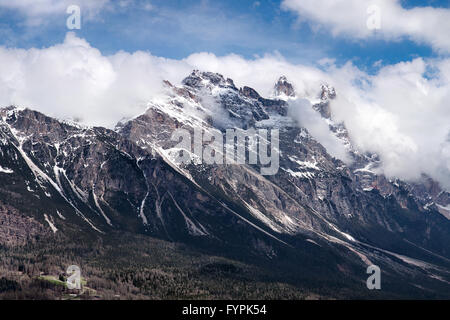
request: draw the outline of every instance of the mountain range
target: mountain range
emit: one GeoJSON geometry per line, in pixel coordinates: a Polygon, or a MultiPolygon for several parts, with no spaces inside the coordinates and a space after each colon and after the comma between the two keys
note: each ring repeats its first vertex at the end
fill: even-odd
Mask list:
{"type": "MultiPolygon", "coordinates": [[[[272,96],[264,97],[250,87],[237,88],[233,81],[219,74],[194,70],[178,87],[165,80],[165,93],[148,102],[144,113],[134,118],[123,120],[113,129],[84,126],[74,122],[58,120],[33,110],[12,106],[0,109],[0,244],[2,260],[11,259],[17,262],[1,266],[3,278],[23,286],[24,269],[18,275],[12,266],[27,264],[44,265],[43,261],[59,254],[48,249],[59,241],[67,248],[76,243],[80,247],[62,260],[74,260],[83,265],[90,256],[81,249],[98,248],[99,240],[117,247],[126,242],[153,241],[166,250],[176,243],[177,254],[193,261],[200,256],[215,260],[224,258],[228,262],[200,263],[196,265],[202,277],[212,277],[221,283],[233,279],[241,284],[262,283],[260,290],[274,290],[273,298],[299,297],[294,292],[302,292],[301,298],[450,298],[450,193],[429,177],[412,182],[386,176],[379,172],[383,161],[378,155],[361,152],[354,145],[345,123],[335,122],[330,105],[339,93],[325,82],[318,90],[317,99],[310,104],[345,148],[352,161],[344,162],[332,156],[320,142],[298,123],[292,112],[292,102],[298,100],[294,86],[283,75],[275,85],[272,96]],[[184,149],[194,161],[180,164],[176,159],[181,153],[171,135],[178,129],[208,133],[223,132],[231,128],[238,130],[259,129],[278,130],[279,168],[275,175],[261,175],[262,164],[234,164],[210,165],[195,160],[195,155],[184,149]],[[372,264],[381,268],[382,290],[370,290],[366,288],[367,268],[372,264]],[[279,294],[280,283],[289,286],[290,295],[279,294]],[[258,272],[245,274],[246,268],[257,268],[258,272]],[[33,255],[40,243],[40,254],[33,255]]],[[[205,297],[242,297],[242,292],[215,292],[201,281],[194,288],[208,291],[205,297]]],[[[174,267],[176,263],[163,255],[158,261],[161,272],[174,267]]],[[[129,269],[145,252],[123,252],[129,261],[129,269]]],[[[133,288],[143,297],[153,297],[142,283],[133,283],[133,288]]],[[[198,296],[175,291],[165,296],[171,298],[198,296]]],[[[105,260],[112,271],[116,261],[108,256],[105,260]]],[[[107,256],[100,247],[94,260],[107,256]]],[[[37,270],[38,276],[57,271],[37,270]]]]}

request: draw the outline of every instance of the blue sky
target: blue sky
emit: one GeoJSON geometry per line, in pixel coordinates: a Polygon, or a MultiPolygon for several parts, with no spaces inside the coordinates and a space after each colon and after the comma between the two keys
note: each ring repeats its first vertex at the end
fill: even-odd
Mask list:
{"type": "MultiPolygon", "coordinates": [[[[315,64],[322,58],[334,58],[339,66],[349,60],[366,72],[376,71],[379,66],[410,60],[416,57],[433,57],[437,55],[427,44],[422,44],[406,39],[391,41],[373,38],[358,40],[347,37],[333,36],[325,29],[316,29],[309,21],[299,20],[296,11],[281,9],[281,1],[269,0],[250,1],[238,0],[215,1],[211,0],[192,0],[188,1],[176,0],[129,0],[127,1],[114,1],[101,9],[94,18],[83,19],[81,30],[76,31],[77,35],[85,39],[104,54],[112,54],[120,50],[131,52],[142,50],[150,52],[154,55],[170,58],[179,59],[186,57],[195,52],[210,52],[219,56],[235,53],[248,59],[268,53],[279,53],[289,61],[294,63],[315,64]]],[[[62,42],[67,31],[65,24],[68,15],[62,11],[44,16],[38,24],[29,25],[26,21],[26,11],[13,8],[0,7],[0,45],[19,48],[46,47],[62,42]]],[[[449,0],[434,0],[422,1],[402,1],[402,6],[408,9],[419,6],[431,6],[437,8],[449,8],[449,0]]]]}

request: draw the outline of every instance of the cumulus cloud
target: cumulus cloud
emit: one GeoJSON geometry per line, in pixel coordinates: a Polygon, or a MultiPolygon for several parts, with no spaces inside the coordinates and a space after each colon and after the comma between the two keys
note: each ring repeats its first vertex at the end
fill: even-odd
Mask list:
{"type": "Polygon", "coordinates": [[[163,91],[162,80],[167,80],[178,85],[194,69],[204,70],[221,73],[233,79],[238,86],[252,86],[265,96],[272,95],[274,83],[282,73],[296,83],[297,92],[302,96],[307,97],[315,96],[325,73],[311,67],[291,64],[278,55],[269,55],[253,60],[248,60],[236,55],[219,57],[209,53],[198,53],[181,60],[168,59],[155,56],[147,52],[139,51],[132,53],[121,51],[115,54],[106,56],[83,39],[69,31],[63,43],[41,49],[33,48],[29,50],[0,47],[0,105],[14,104],[37,109],[47,114],[65,119],[74,118],[88,124],[112,127],[120,118],[133,116],[145,109],[145,103],[163,91]]]}
{"type": "Polygon", "coordinates": [[[119,52],[111,56],[103,56],[100,51],[92,47],[84,40],[77,37],[72,33],[68,33],[63,43],[44,49],[28,49],[30,50],[0,48],[0,105],[14,104],[36,109],[53,116],[66,119],[77,119],[84,123],[111,127],[119,120],[124,117],[129,117],[143,111],[144,103],[156,95],[162,88],[161,82],[165,76],[170,79],[178,79],[183,74],[187,74],[190,69],[181,62],[157,57],[141,51],[133,53],[119,52]]]}
{"type": "Polygon", "coordinates": [[[349,66],[333,72],[339,97],[330,105],[336,120],[345,122],[353,141],[359,149],[378,153],[383,161],[383,171],[389,176],[397,176],[409,180],[414,180],[420,178],[421,173],[425,173],[441,183],[450,190],[450,159],[448,151],[450,146],[450,115],[449,104],[450,98],[449,59],[427,61],[420,58],[413,60],[382,68],[377,75],[368,76],[349,66]]]}
{"type": "Polygon", "coordinates": [[[324,28],[331,31],[332,35],[345,35],[361,39],[375,36],[390,40],[395,40],[404,37],[408,38],[415,42],[430,45],[437,51],[450,52],[450,38],[447,31],[450,30],[450,9],[427,7],[415,7],[411,9],[402,8],[400,0],[373,0],[369,1],[355,0],[283,0],[282,8],[296,12],[302,20],[312,22],[315,27],[324,28]],[[377,10],[371,10],[374,8],[379,9],[380,29],[375,32],[367,26],[367,21],[377,10]]]}
{"type": "Polygon", "coordinates": [[[145,103],[162,92],[162,80],[166,79],[177,85],[194,69],[216,72],[233,79],[239,88],[245,85],[255,88],[262,96],[270,96],[273,92],[273,86],[280,75],[285,75],[294,85],[299,98],[294,114],[301,124],[335,156],[345,160],[345,155],[340,144],[328,132],[325,124],[319,116],[312,111],[309,101],[317,99],[321,84],[328,83],[336,88],[337,98],[330,104],[335,121],[343,121],[349,130],[351,138],[359,150],[379,153],[383,163],[383,171],[388,175],[410,180],[418,179],[425,172],[450,190],[450,114],[449,110],[450,92],[450,59],[418,59],[384,67],[375,75],[369,75],[349,63],[338,68],[332,60],[327,60],[320,68],[290,63],[281,56],[276,54],[253,59],[246,59],[236,55],[219,57],[209,53],[197,53],[181,60],[173,60],[154,56],[147,52],[119,52],[108,57],[72,33],[68,33],[64,42],[48,48],[23,50],[0,47],[0,106],[14,104],[39,110],[52,116],[65,119],[77,119],[86,124],[113,127],[119,120],[137,115],[145,110],[145,103]]]}
{"type": "Polygon", "coordinates": [[[312,137],[321,143],[326,149],[328,153],[334,157],[342,160],[347,163],[350,163],[351,161],[348,151],[343,144],[344,143],[331,133],[328,125],[322,118],[320,114],[313,109],[310,100],[304,98],[300,98],[289,102],[289,115],[298,121],[298,124],[302,127],[306,128],[312,137]]]}

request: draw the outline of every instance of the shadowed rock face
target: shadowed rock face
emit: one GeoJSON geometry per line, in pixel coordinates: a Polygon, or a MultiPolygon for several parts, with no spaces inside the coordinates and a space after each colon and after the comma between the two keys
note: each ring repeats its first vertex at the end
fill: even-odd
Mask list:
{"type": "Polygon", "coordinates": [[[260,97],[260,95],[253,89],[249,87],[245,86],[239,90],[239,93],[244,96],[250,98],[255,99],[259,99],[260,97]]]}
{"type": "MultiPolygon", "coordinates": [[[[0,109],[0,190],[0,217],[8,223],[1,230],[13,230],[16,224],[30,235],[53,232],[49,222],[61,233],[79,232],[105,234],[114,230],[141,233],[202,247],[215,252],[232,252],[243,259],[253,255],[288,264],[300,263],[298,259],[310,259],[324,255],[330,261],[340,260],[340,270],[350,270],[356,266],[363,267],[370,261],[381,265],[393,272],[423,272],[394,255],[389,251],[440,266],[431,275],[447,279],[450,255],[450,223],[433,205],[425,206],[432,197],[445,206],[450,197],[433,182],[415,185],[397,180],[392,181],[374,171],[380,160],[376,155],[361,154],[353,147],[344,123],[334,123],[330,102],[336,95],[335,89],[324,85],[319,91],[320,103],[313,106],[329,124],[331,132],[343,141],[354,161],[350,166],[330,156],[324,147],[287,115],[289,99],[295,99],[294,87],[282,76],[275,86],[275,94],[284,98],[265,99],[250,87],[236,88],[233,81],[215,73],[195,71],[178,87],[166,82],[167,94],[165,98],[149,102],[147,112],[133,119],[117,125],[115,130],[86,127],[59,121],[34,111],[12,107],[0,109]],[[177,141],[171,141],[171,134],[180,127],[191,132],[198,128],[209,132],[231,128],[279,129],[279,171],[273,176],[260,175],[261,165],[207,165],[202,163],[178,164],[175,160],[177,141]]],[[[336,267],[336,262],[330,262],[330,268],[336,267]]]]}

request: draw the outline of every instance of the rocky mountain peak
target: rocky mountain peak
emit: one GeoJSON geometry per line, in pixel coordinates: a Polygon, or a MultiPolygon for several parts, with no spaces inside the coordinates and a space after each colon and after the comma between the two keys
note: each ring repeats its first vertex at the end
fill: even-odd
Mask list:
{"type": "Polygon", "coordinates": [[[257,93],[257,91],[252,88],[245,86],[244,87],[239,89],[239,93],[249,98],[258,99],[262,97],[257,93]]]}
{"type": "Polygon", "coordinates": [[[183,85],[196,89],[199,89],[204,87],[209,88],[216,87],[225,88],[229,88],[235,90],[237,90],[232,79],[227,78],[225,79],[222,74],[210,72],[205,72],[197,70],[193,70],[191,74],[182,81],[183,85]]]}
{"type": "Polygon", "coordinates": [[[281,76],[276,83],[274,88],[275,92],[275,96],[280,96],[295,97],[295,90],[293,86],[287,79],[285,76],[281,76]]]}
{"type": "Polygon", "coordinates": [[[330,107],[330,100],[332,100],[336,98],[336,93],[335,88],[327,84],[322,84],[319,93],[320,102],[314,105],[313,108],[320,113],[323,118],[327,119],[331,119],[332,115],[330,107]]]}
{"type": "Polygon", "coordinates": [[[322,86],[321,84],[320,99],[323,101],[331,100],[336,98],[336,93],[335,88],[327,84],[323,84],[322,86]]]}

